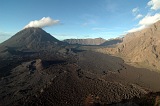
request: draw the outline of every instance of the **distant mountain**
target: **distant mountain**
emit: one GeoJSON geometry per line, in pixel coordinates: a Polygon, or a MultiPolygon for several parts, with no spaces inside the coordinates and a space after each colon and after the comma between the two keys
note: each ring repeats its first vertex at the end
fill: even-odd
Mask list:
{"type": "Polygon", "coordinates": [[[122,38],[117,38],[115,39],[110,39],[99,45],[104,46],[114,45],[122,42],[122,38]]]}
{"type": "Polygon", "coordinates": [[[107,46],[114,45],[122,42],[122,38],[118,38],[106,40],[102,38],[97,38],[93,39],[89,38],[91,39],[67,39],[63,41],[66,42],[70,44],[74,44],[87,45],[94,45],[107,46]]]}
{"type": "Polygon", "coordinates": [[[90,39],[67,39],[63,41],[66,42],[70,44],[74,44],[87,45],[99,45],[105,42],[106,40],[102,38],[97,38],[93,39],[89,38],[90,39]]]}
{"type": "Polygon", "coordinates": [[[57,47],[61,44],[63,43],[61,42],[52,36],[48,33],[43,30],[44,29],[39,28],[35,28],[31,27],[33,28],[26,28],[20,31],[13,36],[9,39],[2,43],[1,42],[0,48],[10,48],[27,49],[36,50],[53,48],[57,47]]]}

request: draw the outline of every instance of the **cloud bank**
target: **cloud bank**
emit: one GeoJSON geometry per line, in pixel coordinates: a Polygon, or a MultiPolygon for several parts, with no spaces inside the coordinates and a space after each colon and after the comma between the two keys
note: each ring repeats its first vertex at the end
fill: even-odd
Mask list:
{"type": "Polygon", "coordinates": [[[160,0],[153,0],[149,1],[147,5],[148,5],[149,7],[150,5],[152,10],[156,10],[160,9],[160,0]]]}
{"type": "Polygon", "coordinates": [[[28,23],[30,24],[28,24],[23,28],[36,27],[42,28],[54,25],[59,23],[61,21],[52,19],[49,17],[43,17],[43,18],[39,20],[35,20],[28,23]]]}
{"type": "Polygon", "coordinates": [[[157,14],[150,16],[152,15],[147,15],[142,19],[140,20],[138,24],[140,26],[138,28],[134,28],[128,31],[129,33],[139,31],[143,29],[156,22],[160,20],[160,13],[158,14],[157,12],[157,14]]]}
{"type": "Polygon", "coordinates": [[[150,25],[160,20],[160,12],[158,15],[158,13],[152,16],[150,15],[145,16],[142,20],[139,21],[139,25],[147,25],[145,26],[150,25]]]}

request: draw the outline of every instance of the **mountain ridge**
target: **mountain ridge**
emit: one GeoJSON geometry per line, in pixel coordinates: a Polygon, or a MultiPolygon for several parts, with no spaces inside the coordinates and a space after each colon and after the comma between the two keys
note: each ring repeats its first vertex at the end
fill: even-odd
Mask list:
{"type": "Polygon", "coordinates": [[[97,38],[91,39],[93,38],[89,38],[85,39],[65,39],[64,42],[66,42],[70,44],[74,44],[87,45],[99,45],[105,42],[106,40],[102,38],[97,38]]]}
{"type": "Polygon", "coordinates": [[[101,38],[93,38],[95,39],[89,38],[85,38],[87,39],[67,39],[63,41],[66,42],[70,44],[74,44],[85,45],[93,45],[104,46],[108,46],[117,44],[121,42],[122,42],[122,38],[108,39],[108,40],[101,38]]]}

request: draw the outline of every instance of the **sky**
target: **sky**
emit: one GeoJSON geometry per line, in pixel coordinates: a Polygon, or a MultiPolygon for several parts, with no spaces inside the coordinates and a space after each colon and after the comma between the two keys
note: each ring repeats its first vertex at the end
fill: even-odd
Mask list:
{"type": "Polygon", "coordinates": [[[105,39],[109,39],[119,37],[125,34],[141,30],[159,20],[160,20],[160,0],[0,0],[0,43],[4,41],[12,36],[21,30],[28,27],[40,27],[53,36],[60,40],[74,38],[78,39],[83,38],[98,38],[100,37],[105,39]]]}

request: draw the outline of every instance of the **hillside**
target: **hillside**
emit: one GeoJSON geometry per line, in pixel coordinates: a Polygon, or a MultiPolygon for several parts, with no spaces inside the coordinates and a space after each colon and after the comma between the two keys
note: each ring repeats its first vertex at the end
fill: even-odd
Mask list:
{"type": "Polygon", "coordinates": [[[52,36],[51,35],[40,28],[36,28],[32,27],[33,28],[26,28],[20,31],[13,36],[9,39],[2,43],[1,42],[0,48],[1,48],[0,52],[1,51],[6,48],[10,48],[25,49],[36,50],[54,48],[59,47],[57,46],[63,43],[61,42],[52,36]]]}
{"type": "Polygon", "coordinates": [[[160,21],[157,22],[150,26],[149,27],[137,32],[127,34],[123,39],[123,42],[116,46],[118,47],[114,48],[109,48],[101,49],[97,50],[97,51],[105,53],[113,54],[120,57],[124,58],[126,62],[128,62],[137,66],[151,69],[156,70],[160,70],[160,62],[159,64],[160,56],[160,47],[159,49],[160,43],[160,36],[159,38],[160,30],[160,21]]]}
{"type": "MultiPolygon", "coordinates": [[[[8,58],[13,55],[19,57],[17,56],[31,55],[37,52],[42,51],[48,51],[57,52],[62,49],[64,49],[63,45],[67,45],[67,43],[62,42],[58,40],[54,37],[40,28],[36,28],[32,27],[30,28],[26,28],[20,31],[7,40],[0,44],[0,59],[7,58],[8,58]]],[[[64,53],[67,50],[63,50],[64,53]]]]}

